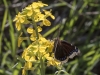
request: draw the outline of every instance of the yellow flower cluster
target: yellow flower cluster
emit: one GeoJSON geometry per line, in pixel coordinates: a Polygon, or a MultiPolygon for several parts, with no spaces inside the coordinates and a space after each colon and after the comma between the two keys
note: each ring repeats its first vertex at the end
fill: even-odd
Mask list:
{"type": "Polygon", "coordinates": [[[49,6],[48,5],[43,3],[41,1],[35,2],[34,2],[30,5],[24,9],[23,8],[22,12],[19,12],[18,15],[16,15],[15,19],[13,20],[17,22],[15,23],[17,30],[20,30],[21,29],[21,25],[32,23],[29,21],[31,20],[36,23],[37,22],[41,22],[40,26],[41,24],[41,26],[45,25],[46,26],[50,26],[51,24],[51,23],[48,19],[47,21],[47,17],[51,17],[52,19],[56,19],[55,18],[51,13],[51,11],[42,10],[42,13],[40,9],[41,8],[45,6],[49,6]]]}
{"type": "MultiPolygon", "coordinates": [[[[54,41],[47,40],[47,39],[43,37],[40,33],[42,30],[42,26],[50,26],[51,24],[51,23],[47,18],[47,17],[51,17],[52,19],[56,19],[55,18],[51,13],[51,11],[41,10],[40,9],[45,6],[49,6],[48,5],[43,3],[40,1],[36,2],[34,2],[30,5],[24,9],[23,8],[22,12],[19,12],[18,15],[16,15],[15,19],[14,19],[16,27],[18,31],[21,30],[21,26],[25,24],[33,24],[33,26],[34,28],[29,27],[28,29],[27,27],[27,31],[30,35],[30,39],[32,42],[33,43],[29,45],[24,51],[22,55],[22,57],[25,61],[25,64],[23,69],[22,74],[25,75],[25,71],[27,70],[31,70],[34,69],[34,66],[31,64],[35,62],[36,64],[37,62],[40,63],[40,59],[45,60],[47,60],[47,64],[48,66],[50,65],[57,66],[57,65],[61,63],[59,61],[58,63],[55,59],[54,61],[53,55],[54,56],[52,52],[54,44],[54,41]],[[37,25],[38,21],[40,25],[37,26],[37,25]]],[[[18,46],[20,46],[21,42],[24,40],[28,39],[28,37],[21,37],[22,34],[21,34],[18,39],[18,46]]]]}
{"type": "Polygon", "coordinates": [[[53,53],[52,53],[54,41],[47,40],[41,36],[39,36],[39,39],[35,41],[31,44],[28,46],[29,47],[25,49],[22,55],[22,58],[25,59],[26,63],[25,64],[22,72],[23,74],[24,75],[26,71],[24,70],[34,70],[35,69],[33,65],[32,67],[32,63],[38,63],[36,62],[40,63],[40,59],[45,60],[47,60],[47,66],[48,66],[52,65],[58,67],[56,66],[60,64],[60,62],[56,61],[53,57],[53,53]]]}

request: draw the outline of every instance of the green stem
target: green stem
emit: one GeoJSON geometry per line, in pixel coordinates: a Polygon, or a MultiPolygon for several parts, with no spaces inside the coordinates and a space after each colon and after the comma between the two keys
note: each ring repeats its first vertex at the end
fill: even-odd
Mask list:
{"type": "Polygon", "coordinates": [[[60,70],[54,73],[56,74],[53,75],[62,75],[60,73],[62,72],[66,75],[71,75],[69,73],[64,70],[60,70]]]}
{"type": "MultiPolygon", "coordinates": [[[[32,20],[33,25],[36,32],[36,35],[37,35],[37,40],[39,39],[38,31],[36,23],[34,20],[32,20]]],[[[32,10],[34,12],[34,10],[32,10]]],[[[31,5],[32,6],[32,5],[31,5]]],[[[33,8],[33,7],[32,8],[33,8]]]]}
{"type": "Polygon", "coordinates": [[[45,75],[45,67],[44,60],[41,55],[39,51],[40,49],[39,45],[40,46],[39,42],[38,41],[38,56],[40,59],[40,67],[39,65],[40,69],[40,73],[41,75],[45,75]]]}
{"type": "Polygon", "coordinates": [[[40,69],[41,75],[45,75],[45,68],[44,61],[41,56],[40,63],[40,69]]]}
{"type": "Polygon", "coordinates": [[[37,38],[38,40],[39,38],[37,26],[34,20],[32,20],[33,25],[36,32],[37,38]]]}
{"type": "MultiPolygon", "coordinates": [[[[41,55],[39,51],[39,41],[38,43],[38,50],[40,61],[40,71],[41,75],[45,75],[45,71],[44,60],[43,60],[41,55]]],[[[36,37],[37,41],[39,38],[37,26],[35,21],[33,19],[32,21],[33,25],[36,32],[37,39],[36,37]]],[[[33,9],[33,11],[34,11],[34,10],[33,9]]]]}
{"type": "Polygon", "coordinates": [[[2,52],[2,41],[3,37],[4,33],[3,35],[4,30],[4,26],[5,26],[8,14],[6,13],[8,13],[8,9],[6,9],[4,13],[3,21],[0,29],[0,55],[2,52]]]}

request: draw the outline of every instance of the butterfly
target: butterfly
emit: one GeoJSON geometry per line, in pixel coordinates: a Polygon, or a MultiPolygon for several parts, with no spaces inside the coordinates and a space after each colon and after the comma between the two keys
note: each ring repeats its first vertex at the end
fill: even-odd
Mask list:
{"type": "Polygon", "coordinates": [[[63,63],[67,62],[70,57],[70,59],[74,58],[74,57],[79,55],[80,54],[80,50],[76,47],[67,42],[63,40],[61,40],[58,38],[56,38],[54,42],[54,46],[53,50],[54,54],[54,58],[59,61],[63,63]]]}

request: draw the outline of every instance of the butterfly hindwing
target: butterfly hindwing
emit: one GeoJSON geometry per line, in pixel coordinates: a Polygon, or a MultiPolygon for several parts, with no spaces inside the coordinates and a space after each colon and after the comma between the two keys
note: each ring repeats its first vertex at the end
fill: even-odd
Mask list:
{"type": "Polygon", "coordinates": [[[73,58],[75,56],[79,55],[80,52],[77,47],[74,46],[63,40],[61,42],[64,47],[69,58],[73,58]]]}
{"type": "Polygon", "coordinates": [[[63,61],[67,59],[66,50],[63,49],[65,49],[62,45],[60,40],[59,39],[55,39],[54,46],[54,50],[53,48],[55,59],[56,59],[60,61],[63,61]]]}

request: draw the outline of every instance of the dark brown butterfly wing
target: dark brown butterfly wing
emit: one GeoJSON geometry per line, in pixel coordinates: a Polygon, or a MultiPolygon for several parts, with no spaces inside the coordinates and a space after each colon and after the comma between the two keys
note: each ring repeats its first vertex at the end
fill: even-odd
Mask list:
{"type": "Polygon", "coordinates": [[[54,45],[54,50],[53,48],[54,52],[55,59],[56,59],[60,61],[64,61],[69,59],[67,58],[72,58],[77,55],[79,54],[79,52],[78,48],[77,48],[74,46],[73,46],[67,42],[62,40],[60,41],[57,37],[57,39],[55,39],[54,45]]]}
{"type": "Polygon", "coordinates": [[[54,54],[56,59],[62,61],[66,60],[67,58],[66,51],[65,51],[63,46],[62,48],[62,45],[58,43],[59,44],[55,44],[54,54]]]}
{"type": "Polygon", "coordinates": [[[63,40],[61,42],[62,46],[63,44],[64,50],[65,50],[68,57],[71,58],[72,58],[80,54],[80,52],[77,47],[74,46],[63,40]]]}

